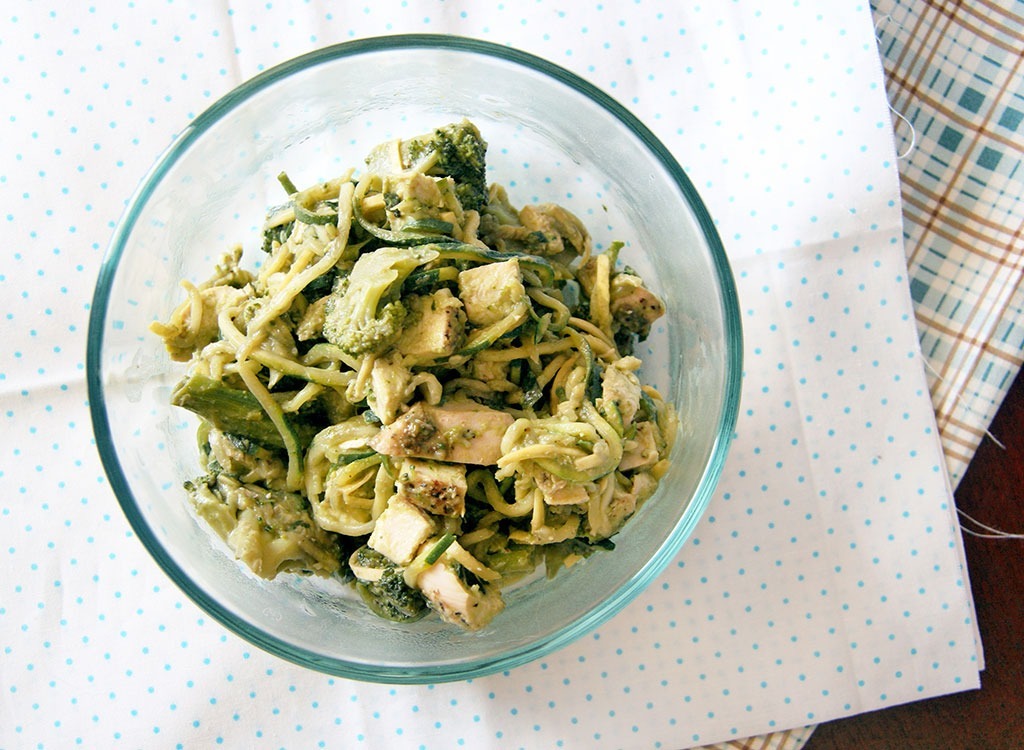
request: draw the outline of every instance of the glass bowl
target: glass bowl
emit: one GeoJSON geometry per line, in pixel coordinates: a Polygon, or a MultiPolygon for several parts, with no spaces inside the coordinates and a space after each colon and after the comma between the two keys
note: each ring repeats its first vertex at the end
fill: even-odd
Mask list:
{"type": "MultiPolygon", "coordinates": [[[[556,65],[511,48],[450,36],[412,35],[354,41],[318,50],[268,70],[236,88],[199,116],[179,135],[132,196],[103,263],[91,312],[88,339],[88,389],[97,444],[114,492],[137,536],[167,574],[205,611],[242,637],[273,654],[323,672],[366,681],[398,683],[434,683],[478,676],[514,667],[563,647],[615,615],[653,581],[678,552],[706,508],[722,468],[737,414],[741,374],[741,329],[732,275],[711,218],[693,186],[666,148],[628,111],[598,89],[556,65]],[[170,391],[184,369],[168,360],[161,340],[147,330],[151,321],[164,320],[182,297],[180,279],[203,280],[227,246],[257,238],[265,209],[282,199],[276,175],[285,169],[298,185],[332,177],[360,163],[370,146],[393,137],[413,135],[464,117],[473,120],[489,143],[488,180],[505,183],[515,206],[537,201],[561,203],[583,218],[599,247],[617,239],[627,241],[620,260],[634,267],[666,302],[667,313],[637,353],[646,361],[642,376],[677,406],[681,424],[670,467],[657,492],[615,537],[616,549],[506,593],[507,609],[482,631],[463,632],[432,617],[406,626],[376,618],[343,584],[313,577],[281,576],[271,582],[259,579],[234,560],[221,540],[195,517],[181,484],[200,472],[192,414],[169,405],[170,391]]],[[[246,244],[247,265],[252,268],[258,250],[246,244]]]]}

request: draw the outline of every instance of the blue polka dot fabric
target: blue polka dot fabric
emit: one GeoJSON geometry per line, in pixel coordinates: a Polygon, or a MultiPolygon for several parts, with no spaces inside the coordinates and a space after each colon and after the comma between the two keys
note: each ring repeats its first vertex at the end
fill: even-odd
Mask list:
{"type": "Polygon", "coordinates": [[[0,20],[0,87],[5,105],[0,125],[0,202],[6,221],[0,275],[0,399],[3,403],[0,514],[6,536],[0,556],[0,747],[506,748],[681,748],[769,733],[977,686],[981,660],[959,534],[918,341],[903,249],[896,154],[870,8],[865,4],[714,2],[532,3],[384,0],[372,3],[208,3],[195,0],[71,4],[51,2],[8,3],[0,20]],[[687,170],[713,214],[737,276],[746,342],[742,412],[722,482],[702,523],[668,570],[621,614],[592,634],[544,659],[493,677],[436,686],[387,686],[335,679],[273,658],[222,628],[176,589],[133,537],[101,469],[91,432],[85,385],[85,329],[93,286],[108,241],[131,192],[177,131],[236,84],[299,53],[346,40],[402,32],[454,33],[519,47],[572,70],[620,100],[653,129],[687,170]]]}

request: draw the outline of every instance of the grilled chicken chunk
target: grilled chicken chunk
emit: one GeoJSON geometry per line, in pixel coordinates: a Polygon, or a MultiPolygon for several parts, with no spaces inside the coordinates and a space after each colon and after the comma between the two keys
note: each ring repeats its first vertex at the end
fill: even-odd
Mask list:
{"type": "Polygon", "coordinates": [[[466,401],[449,403],[441,406],[432,406],[419,402],[390,424],[385,426],[371,441],[371,447],[379,453],[394,457],[409,457],[478,465],[495,465],[501,455],[501,442],[506,430],[513,422],[513,417],[507,413],[466,401]]]}

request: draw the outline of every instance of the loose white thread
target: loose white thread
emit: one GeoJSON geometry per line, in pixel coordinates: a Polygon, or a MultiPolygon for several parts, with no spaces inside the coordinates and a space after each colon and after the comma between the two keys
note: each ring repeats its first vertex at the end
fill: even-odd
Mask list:
{"type": "MultiPolygon", "coordinates": [[[[939,382],[946,382],[931,364],[927,358],[921,357],[925,367],[939,382]]],[[[971,414],[975,413],[974,411],[960,393],[956,393],[955,398],[956,402],[967,412],[971,414]]],[[[999,447],[1003,450],[1006,450],[1006,446],[992,433],[986,427],[982,433],[995,443],[999,447]]]]}
{"type": "MultiPolygon", "coordinates": [[[[906,158],[914,151],[916,144],[916,130],[911,121],[904,115],[893,107],[887,97],[887,106],[890,111],[910,129],[910,141],[909,145],[902,153],[898,153],[896,157],[898,161],[906,158]]],[[[878,19],[874,28],[874,34],[877,44],[881,45],[881,29],[888,24],[893,24],[898,30],[902,30],[902,26],[892,18],[891,14],[886,14],[878,19]]],[[[895,134],[896,128],[893,129],[895,134]]]]}
{"type": "MultiPolygon", "coordinates": [[[[990,539],[1024,539],[1024,534],[1010,532],[986,525],[957,508],[958,515],[971,522],[988,533],[979,532],[965,526],[960,525],[963,532],[977,538],[990,539]]],[[[921,357],[925,367],[940,383],[945,381],[925,357],[921,357]]],[[[997,446],[1002,450],[1006,451],[1006,446],[992,434],[990,430],[984,428],[984,434],[997,446]]],[[[955,397],[959,405],[970,413],[974,412],[958,392],[955,397]]]]}
{"type": "Polygon", "coordinates": [[[1010,540],[1015,539],[1024,539],[1024,534],[1008,532],[994,527],[989,526],[979,521],[958,508],[957,511],[961,517],[975,524],[988,533],[979,532],[962,525],[961,528],[963,532],[977,538],[988,539],[1010,540]]]}
{"type": "Polygon", "coordinates": [[[911,135],[909,145],[906,150],[896,156],[897,160],[902,160],[908,157],[913,151],[916,145],[916,130],[908,118],[887,103],[888,108],[894,115],[905,123],[910,130],[911,135]]]}

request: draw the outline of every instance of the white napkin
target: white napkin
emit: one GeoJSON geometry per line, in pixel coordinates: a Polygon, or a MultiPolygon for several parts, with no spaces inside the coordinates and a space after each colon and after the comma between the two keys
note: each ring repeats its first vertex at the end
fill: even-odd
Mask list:
{"type": "Polygon", "coordinates": [[[0,738],[12,745],[230,746],[413,747],[678,747],[758,734],[977,686],[980,655],[957,524],[920,357],[907,286],[891,125],[868,5],[807,3],[620,4],[424,2],[229,4],[186,2],[69,8],[55,2],[19,4],[5,14],[0,59],[7,114],[0,122],[0,200],[7,218],[0,337],[6,347],[0,379],[5,431],[0,493],[6,540],[0,559],[0,626],[3,636],[0,738]],[[297,53],[346,39],[406,31],[459,33],[517,46],[576,71],[627,105],[666,142],[705,197],[735,266],[747,341],[742,416],[719,492],[689,544],[648,591],[599,631],[541,661],[501,675],[434,687],[390,687],[331,678],[272,658],[219,627],[170,584],[133,538],[104,479],[91,442],[83,379],[84,318],[103,248],[127,195],[176,130],[236,83],[297,53]]]}

